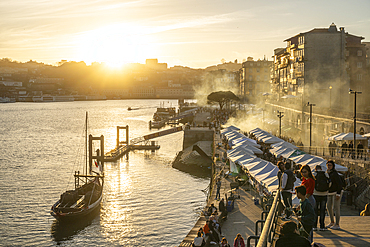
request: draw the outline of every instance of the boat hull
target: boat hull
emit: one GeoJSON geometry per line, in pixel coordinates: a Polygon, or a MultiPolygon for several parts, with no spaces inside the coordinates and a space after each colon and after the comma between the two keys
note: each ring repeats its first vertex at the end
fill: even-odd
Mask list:
{"type": "Polygon", "coordinates": [[[57,201],[52,207],[50,211],[50,214],[59,221],[66,222],[71,222],[83,219],[97,212],[100,208],[101,201],[102,197],[102,194],[99,199],[88,207],[89,208],[84,208],[78,211],[74,212],[64,213],[58,212],[57,207],[60,203],[60,201],[57,201]]]}

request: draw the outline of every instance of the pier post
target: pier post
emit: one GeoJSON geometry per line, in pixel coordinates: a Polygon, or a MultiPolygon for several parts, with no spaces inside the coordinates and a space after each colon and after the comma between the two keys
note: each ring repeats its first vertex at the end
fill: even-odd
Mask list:
{"type": "Polygon", "coordinates": [[[102,135],[99,137],[93,137],[90,133],[89,138],[89,148],[88,146],[89,152],[89,170],[91,174],[93,159],[96,159],[101,164],[103,172],[104,170],[104,136],[102,135]],[[96,140],[100,141],[100,152],[93,156],[92,143],[95,139],[96,140]]]}
{"type": "Polygon", "coordinates": [[[129,145],[129,127],[127,124],[125,127],[117,126],[117,137],[116,148],[119,148],[120,144],[124,144],[129,145]],[[126,130],[126,134],[125,139],[127,140],[120,142],[120,129],[124,129],[126,130]]]}

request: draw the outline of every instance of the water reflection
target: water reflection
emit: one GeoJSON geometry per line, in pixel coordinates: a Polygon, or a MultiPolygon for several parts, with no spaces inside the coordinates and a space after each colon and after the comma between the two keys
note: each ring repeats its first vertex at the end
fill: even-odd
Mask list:
{"type": "Polygon", "coordinates": [[[87,218],[81,219],[77,220],[79,221],[69,222],[61,222],[57,220],[54,220],[51,226],[51,233],[52,237],[57,244],[59,244],[64,241],[72,239],[74,235],[76,235],[87,227],[91,225],[93,221],[95,221],[99,222],[100,220],[100,209],[96,210],[86,217],[87,218]]]}
{"type": "Polygon", "coordinates": [[[132,209],[129,204],[131,203],[130,197],[133,190],[131,178],[129,175],[129,164],[121,159],[122,163],[111,165],[107,165],[104,198],[104,207],[102,211],[101,219],[100,223],[103,235],[109,242],[113,243],[117,242],[122,245],[125,245],[125,238],[135,236],[131,231],[134,229],[132,215],[132,209]]]}

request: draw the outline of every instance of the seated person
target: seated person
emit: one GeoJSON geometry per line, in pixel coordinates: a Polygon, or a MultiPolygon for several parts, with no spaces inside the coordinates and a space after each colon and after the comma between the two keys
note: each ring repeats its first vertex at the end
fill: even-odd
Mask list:
{"type": "Polygon", "coordinates": [[[211,204],[211,207],[210,205],[207,211],[207,215],[209,216],[213,214],[211,213],[213,213],[218,210],[217,209],[214,205],[215,204],[211,204]]]}
{"type": "Polygon", "coordinates": [[[193,243],[192,242],[192,247],[201,247],[205,246],[205,242],[203,236],[202,238],[201,232],[198,231],[197,236],[196,238],[195,236],[193,243]]]}
{"type": "Polygon", "coordinates": [[[298,230],[297,224],[293,221],[288,221],[281,225],[280,232],[280,236],[275,245],[275,247],[310,247],[311,245],[308,239],[299,235],[298,230]]]}

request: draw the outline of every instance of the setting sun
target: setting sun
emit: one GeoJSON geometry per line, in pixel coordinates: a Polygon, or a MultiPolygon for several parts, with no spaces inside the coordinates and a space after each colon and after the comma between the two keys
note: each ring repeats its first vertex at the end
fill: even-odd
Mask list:
{"type": "Polygon", "coordinates": [[[151,38],[146,32],[145,28],[134,26],[130,26],[123,24],[116,24],[89,31],[82,33],[78,36],[78,48],[76,52],[78,60],[82,60],[89,64],[93,62],[101,62],[105,63],[109,66],[115,68],[120,67],[127,63],[142,62],[148,57],[152,56],[155,52],[151,43],[151,38]]]}

